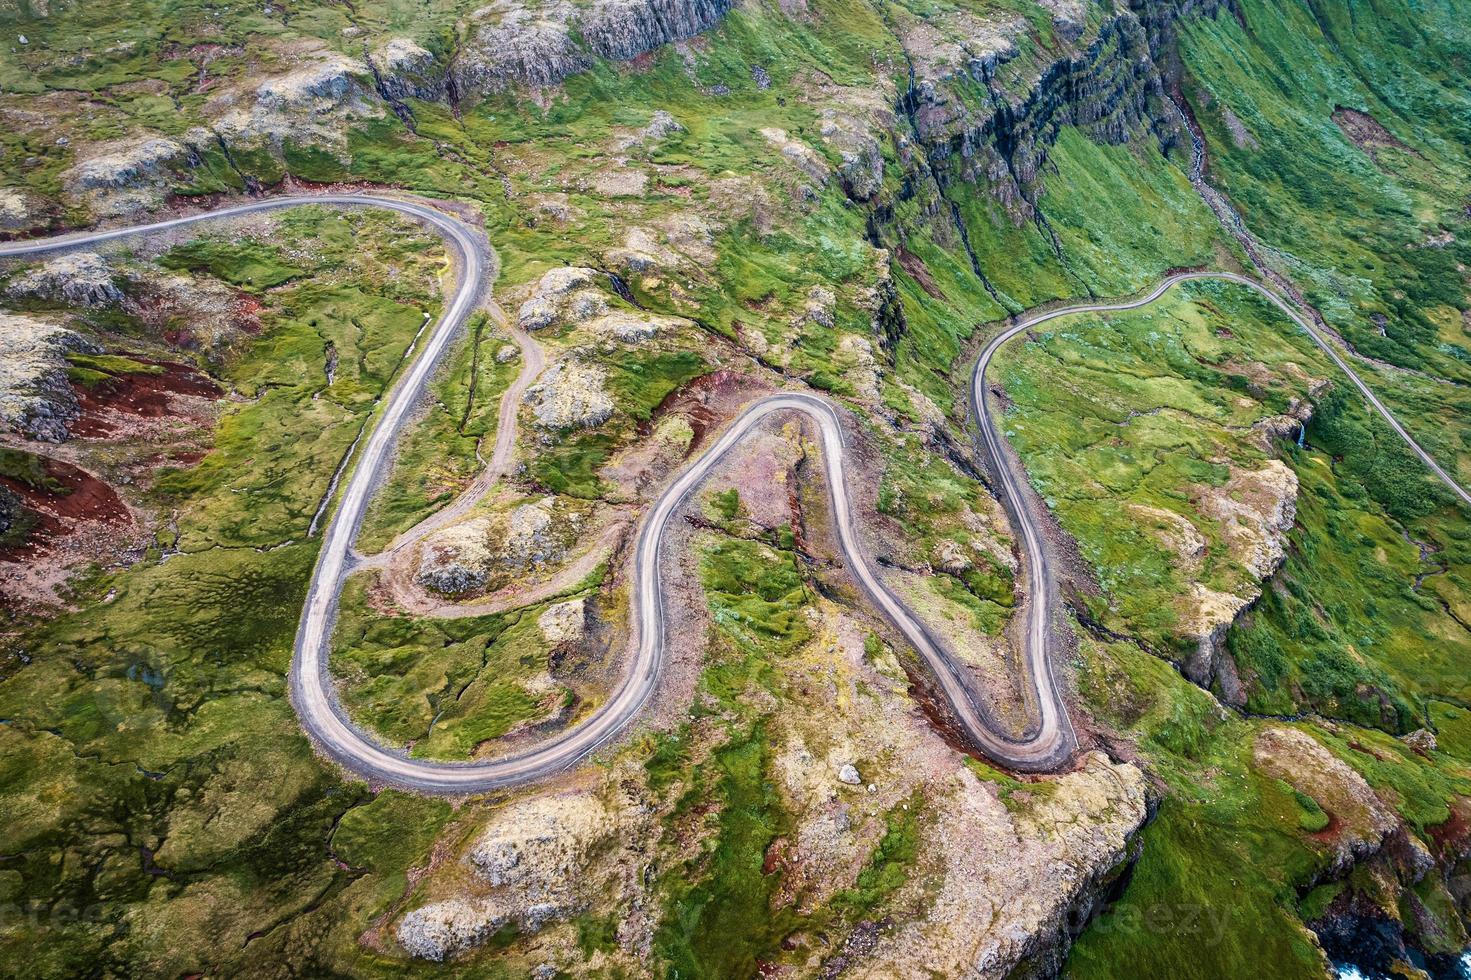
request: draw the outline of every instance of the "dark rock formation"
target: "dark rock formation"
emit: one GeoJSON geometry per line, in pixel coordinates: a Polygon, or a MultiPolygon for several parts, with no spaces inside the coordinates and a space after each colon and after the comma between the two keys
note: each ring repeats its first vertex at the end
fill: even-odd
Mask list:
{"type": "Polygon", "coordinates": [[[497,19],[478,28],[455,65],[455,78],[461,92],[485,91],[519,83],[539,88],[554,85],[592,66],[594,56],[627,61],[666,43],[686,39],[713,27],[733,5],[733,0],[599,0],[590,8],[580,9],[559,1],[533,8],[518,4],[505,7],[497,19]]]}
{"type": "Polygon", "coordinates": [[[998,80],[997,61],[976,61],[972,67],[990,96],[983,104],[951,92],[946,85],[917,85],[907,96],[918,137],[925,143],[930,163],[942,185],[952,179],[983,180],[992,183],[1003,202],[1015,208],[1018,219],[1030,218],[1049,151],[1064,126],[1076,126],[1099,143],[1118,144],[1152,134],[1169,141],[1179,138],[1177,122],[1165,103],[1162,84],[1150,53],[1149,37],[1137,16],[1127,11],[1103,25],[1094,39],[1077,54],[1054,61],[1043,69],[1035,84],[1023,92],[1011,92],[998,80]]]}
{"type": "Polygon", "coordinates": [[[628,60],[663,44],[692,37],[713,27],[733,5],[733,0],[598,0],[580,22],[581,33],[594,52],[605,58],[628,60]]]}

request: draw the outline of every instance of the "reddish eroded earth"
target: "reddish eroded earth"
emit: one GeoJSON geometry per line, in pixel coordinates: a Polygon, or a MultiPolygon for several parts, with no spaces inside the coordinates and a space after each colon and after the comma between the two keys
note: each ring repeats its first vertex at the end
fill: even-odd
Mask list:
{"type": "Polygon", "coordinates": [[[33,558],[45,552],[48,541],[67,534],[82,522],[113,524],[133,523],[131,513],[116,491],[108,484],[82,469],[56,459],[45,459],[44,467],[49,487],[37,487],[0,474],[0,484],[8,488],[23,500],[26,507],[38,516],[39,522],[25,544],[14,548],[0,550],[0,561],[17,561],[33,558]]]}
{"type": "Polygon", "coordinates": [[[770,392],[771,388],[756,377],[729,370],[720,370],[694,378],[668,394],[653,411],[649,420],[640,426],[640,437],[647,437],[659,421],[670,415],[683,415],[689,423],[694,435],[694,445],[699,445],[712,427],[716,427],[735,415],[744,404],[770,392]]]}
{"type": "Polygon", "coordinates": [[[0,609],[45,609],[57,605],[58,591],[79,563],[130,561],[139,556],[147,535],[125,502],[110,485],[89,472],[64,461],[50,458],[44,460],[45,486],[36,486],[0,475],[0,483],[19,497],[33,522],[23,542],[0,550],[0,609]]]}
{"type": "Polygon", "coordinates": [[[23,541],[0,550],[0,606],[47,608],[57,605],[60,588],[75,568],[93,563],[114,564],[138,560],[149,537],[151,521],[144,512],[135,512],[113,483],[147,486],[156,467],[194,465],[206,454],[222,390],[210,377],[188,364],[120,354],[155,369],[119,373],[89,387],[73,385],[82,414],[69,429],[74,442],[52,448],[17,442],[7,443],[11,449],[43,456],[44,479],[33,484],[0,475],[0,484],[20,498],[31,523],[23,541]],[[106,445],[105,479],[88,470],[91,439],[106,445]]]}
{"type": "Polygon", "coordinates": [[[129,419],[159,419],[167,417],[182,417],[201,424],[206,423],[212,414],[208,405],[224,394],[213,380],[193,367],[182,363],[134,358],[140,362],[162,368],[158,373],[142,372],[120,374],[92,387],[73,386],[83,415],[70,428],[73,437],[107,438],[119,435],[127,428],[129,419]]]}

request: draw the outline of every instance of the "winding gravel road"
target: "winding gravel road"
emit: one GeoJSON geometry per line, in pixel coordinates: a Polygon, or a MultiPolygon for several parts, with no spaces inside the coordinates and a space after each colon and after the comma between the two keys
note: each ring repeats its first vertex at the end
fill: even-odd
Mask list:
{"type": "MultiPolygon", "coordinates": [[[[1180,282],[1201,279],[1229,280],[1260,292],[1309,334],[1409,446],[1466,504],[1471,497],[1424,451],[1322,335],[1279,296],[1252,279],[1232,273],[1194,272],[1170,276],[1148,295],[1134,301],[1064,307],[1013,323],[988,343],[975,363],[970,395],[981,437],[980,446],[1002,490],[1003,502],[1021,535],[1029,586],[1022,645],[1036,719],[1021,739],[1001,734],[972,699],[963,669],[882,579],[858,540],[846,475],[844,426],[832,402],[811,393],[781,393],[751,403],[704,453],[688,465],[652,505],[638,535],[634,560],[634,651],[629,666],[606,702],[573,728],[526,752],[490,761],[458,763],[414,759],[381,746],[351,722],[337,700],[326,662],[342,582],[358,560],[352,548],[370,496],[387,468],[399,432],[451,340],[485,295],[493,255],[480,233],[425,201],[347,193],[282,196],[134,227],[0,245],[0,257],[30,256],[306,204],[385,208],[411,217],[440,232],[455,258],[458,282],[455,292],[424,341],[424,347],[385,399],[380,419],[362,449],[327,528],[298,631],[290,678],[291,695],[303,727],[325,753],[360,776],[422,793],[470,794],[527,783],[567,769],[626,729],[655,691],[665,658],[664,613],[659,554],[666,528],[685,502],[726,455],[768,417],[778,413],[803,414],[815,424],[820,437],[830,503],[844,561],[862,591],[926,661],[966,737],[994,760],[1018,769],[1037,771],[1055,768],[1067,761],[1077,744],[1053,670],[1058,634],[1058,590],[1036,507],[1019,464],[1008,451],[986,398],[985,373],[997,350],[1013,337],[1048,321],[1077,313],[1125,311],[1149,305],[1180,282]]],[[[541,362],[540,349],[524,333],[515,335],[530,366],[503,400],[496,450],[490,469],[498,476],[509,465],[518,397],[541,362]]]]}

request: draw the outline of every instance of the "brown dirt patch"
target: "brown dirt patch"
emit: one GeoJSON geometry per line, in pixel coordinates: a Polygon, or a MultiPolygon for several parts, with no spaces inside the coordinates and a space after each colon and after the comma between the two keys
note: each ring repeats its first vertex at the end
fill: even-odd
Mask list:
{"type": "Polygon", "coordinates": [[[933,298],[941,300],[947,299],[944,294],[935,283],[931,274],[924,262],[915,254],[901,246],[897,249],[896,257],[901,267],[909,275],[918,282],[922,289],[933,298]]]}
{"type": "Polygon", "coordinates": [[[1374,151],[1386,148],[1400,149],[1416,155],[1415,151],[1392,134],[1370,114],[1342,106],[1336,106],[1331,117],[1347,138],[1377,162],[1374,151]]]}
{"type": "Polygon", "coordinates": [[[0,483],[15,493],[39,519],[25,543],[0,550],[0,562],[19,562],[32,560],[48,552],[55,541],[72,533],[82,524],[123,525],[132,523],[130,511],[115,490],[105,482],[76,466],[54,459],[47,459],[43,464],[49,487],[36,487],[10,477],[0,476],[0,483]]]}
{"type": "Polygon", "coordinates": [[[78,437],[107,437],[119,433],[118,415],[140,418],[161,418],[175,416],[194,418],[194,414],[175,400],[180,396],[215,400],[224,394],[215,381],[187,364],[134,358],[162,369],[159,373],[138,372],[118,375],[93,387],[73,386],[83,415],[71,428],[71,435],[78,437]]]}

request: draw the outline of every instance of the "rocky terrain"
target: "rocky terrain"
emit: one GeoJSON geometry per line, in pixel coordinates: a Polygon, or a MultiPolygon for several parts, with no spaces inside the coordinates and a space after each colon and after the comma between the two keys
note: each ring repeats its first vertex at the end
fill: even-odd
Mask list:
{"type": "MultiPolygon", "coordinates": [[[[285,679],[303,597],[342,476],[452,283],[456,265],[422,229],[352,211],[315,210],[6,265],[0,272],[0,738],[3,845],[0,950],[34,976],[438,973],[529,976],[1204,976],[1451,976],[1465,948],[1471,778],[1469,527],[1457,503],[1292,322],[1239,286],[1194,281],[1135,311],[1063,318],[1011,340],[988,375],[989,398],[1031,491],[1061,596],[1053,665],[1082,748],[1058,773],[1009,773],[959,744],[927,672],[854,586],[835,549],[818,449],[802,422],[779,417],[728,460],[679,516],[661,559],[670,642],[659,688],[630,730],[538,785],[451,801],[365,784],[316,753],[297,725],[285,679]]],[[[490,4],[82,5],[0,4],[0,238],[141,221],[262,195],[332,186],[438,201],[491,243],[497,277],[416,405],[358,542],[364,568],[344,587],[330,669],[352,721],[411,758],[459,761],[516,755],[584,720],[614,690],[631,641],[629,551],[649,502],[755,397],[790,390],[830,398],[845,420],[860,530],[885,579],[956,656],[987,713],[1020,733],[1030,720],[1017,646],[1034,573],[975,447],[967,389],[979,346],[1027,311],[1142,296],[1172,271],[1227,270],[1266,282],[1303,309],[1448,473],[1471,473],[1465,386],[1471,382],[1471,172],[1464,0],[1299,7],[1235,0],[903,5],[812,0],[496,0],[490,4]]]]}
{"type": "Polygon", "coordinates": [[[66,354],[70,352],[99,353],[99,348],[81,336],[56,324],[35,317],[6,313],[0,315],[0,418],[9,430],[30,438],[60,443],[68,437],[68,426],[81,415],[68,375],[66,354]]]}

